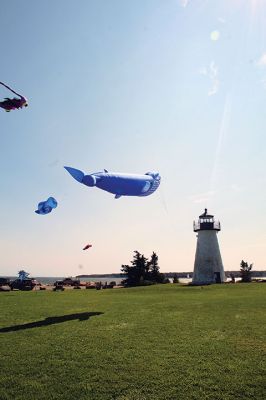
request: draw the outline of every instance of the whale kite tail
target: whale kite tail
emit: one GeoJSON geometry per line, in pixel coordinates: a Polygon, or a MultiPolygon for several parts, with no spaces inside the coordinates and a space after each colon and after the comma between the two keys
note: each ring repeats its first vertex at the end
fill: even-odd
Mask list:
{"type": "Polygon", "coordinates": [[[96,185],[97,181],[100,179],[96,177],[92,174],[90,175],[86,175],[81,171],[77,169],[70,167],[66,167],[66,166],[64,167],[75,180],[87,186],[92,187],[96,185]]]}
{"type": "Polygon", "coordinates": [[[83,172],[77,169],[70,167],[65,166],[64,168],[65,168],[74,179],[81,183],[83,183],[83,179],[85,175],[83,172]]]}

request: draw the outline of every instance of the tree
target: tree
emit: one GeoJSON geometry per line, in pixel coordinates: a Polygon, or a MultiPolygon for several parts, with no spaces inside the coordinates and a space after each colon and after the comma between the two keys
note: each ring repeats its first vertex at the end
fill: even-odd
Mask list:
{"type": "Polygon", "coordinates": [[[145,256],[141,254],[137,251],[134,251],[134,255],[130,265],[122,265],[121,268],[122,272],[128,277],[122,282],[127,286],[131,286],[146,285],[156,283],[163,283],[165,276],[159,272],[158,257],[154,251],[149,261],[145,256]]]}
{"type": "Polygon", "coordinates": [[[20,280],[24,280],[28,278],[27,277],[29,276],[29,273],[23,270],[20,270],[18,273],[19,278],[20,280]]]}
{"type": "Polygon", "coordinates": [[[251,278],[252,274],[251,270],[253,266],[253,264],[248,265],[248,263],[242,260],[240,264],[240,273],[242,280],[242,282],[251,282],[251,278]]]}
{"type": "Polygon", "coordinates": [[[123,273],[127,274],[127,278],[122,282],[126,285],[129,286],[136,286],[141,284],[147,276],[147,259],[137,251],[134,251],[135,255],[134,253],[133,259],[131,262],[132,265],[122,265],[121,269],[123,273]]]}
{"type": "Polygon", "coordinates": [[[159,283],[163,283],[163,282],[165,278],[164,274],[163,274],[159,272],[158,257],[156,253],[154,252],[153,252],[149,261],[148,262],[148,271],[149,277],[147,278],[153,282],[159,283]]]}

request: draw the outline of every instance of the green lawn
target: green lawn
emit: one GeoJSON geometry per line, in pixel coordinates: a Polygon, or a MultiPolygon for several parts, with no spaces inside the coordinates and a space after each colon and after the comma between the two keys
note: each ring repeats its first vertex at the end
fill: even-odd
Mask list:
{"type": "Polygon", "coordinates": [[[202,287],[187,287],[171,284],[140,288],[104,290],[72,290],[61,292],[44,291],[38,292],[18,292],[0,293],[0,400],[48,400],[53,399],[76,400],[84,399],[125,400],[173,400],[194,399],[227,400],[245,399],[266,400],[266,284],[252,283],[253,284],[215,285],[202,287]]]}

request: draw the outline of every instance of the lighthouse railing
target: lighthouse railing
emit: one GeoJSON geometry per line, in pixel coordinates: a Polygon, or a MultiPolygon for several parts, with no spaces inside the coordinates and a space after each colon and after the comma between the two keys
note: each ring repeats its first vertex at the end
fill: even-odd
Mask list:
{"type": "Polygon", "coordinates": [[[218,221],[207,222],[203,222],[200,220],[193,222],[193,229],[194,231],[203,230],[221,230],[220,222],[218,221]]]}

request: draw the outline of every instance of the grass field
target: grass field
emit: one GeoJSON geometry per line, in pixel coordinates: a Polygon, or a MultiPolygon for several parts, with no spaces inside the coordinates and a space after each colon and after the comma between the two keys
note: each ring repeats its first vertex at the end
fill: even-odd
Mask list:
{"type": "Polygon", "coordinates": [[[0,293],[0,400],[48,400],[52,399],[77,400],[99,400],[172,400],[195,399],[226,400],[247,399],[266,400],[266,284],[215,285],[202,287],[186,287],[170,284],[141,288],[102,290],[71,290],[63,292],[18,292],[0,293]]]}

